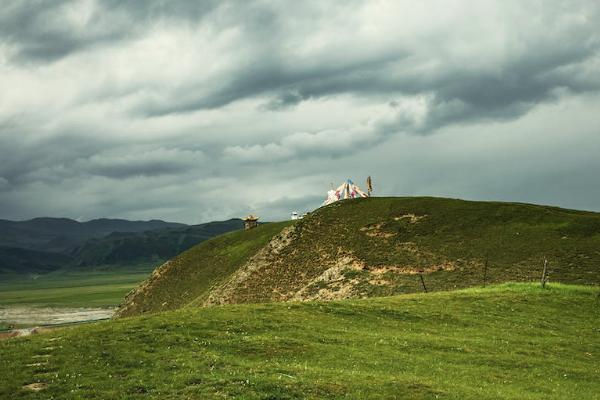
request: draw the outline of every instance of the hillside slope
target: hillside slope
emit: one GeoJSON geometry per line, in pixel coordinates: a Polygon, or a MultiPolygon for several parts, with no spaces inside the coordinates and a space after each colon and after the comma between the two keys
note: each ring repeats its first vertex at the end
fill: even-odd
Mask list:
{"type": "Polygon", "coordinates": [[[230,306],[180,310],[146,317],[125,319],[53,331],[28,338],[0,341],[0,398],[13,399],[85,398],[90,399],[393,399],[513,399],[518,400],[565,399],[600,399],[600,373],[600,311],[596,290],[588,287],[566,287],[553,284],[546,291],[531,283],[480,289],[344,301],[230,306]]]}
{"type": "Polygon", "coordinates": [[[257,229],[223,236],[196,246],[162,266],[140,288],[129,295],[117,315],[124,316],[202,305],[300,300],[326,300],[359,297],[381,296],[422,291],[419,274],[423,275],[426,288],[431,291],[447,290],[483,284],[484,273],[488,282],[529,281],[540,278],[543,256],[549,260],[550,280],[567,283],[600,284],[600,214],[525,204],[466,201],[436,198],[370,198],[343,201],[319,209],[300,221],[263,226],[257,229]]]}

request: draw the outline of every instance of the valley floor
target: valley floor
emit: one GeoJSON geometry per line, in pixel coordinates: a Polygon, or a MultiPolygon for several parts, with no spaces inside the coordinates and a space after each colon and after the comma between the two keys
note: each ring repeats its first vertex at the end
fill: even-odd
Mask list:
{"type": "Polygon", "coordinates": [[[83,321],[110,317],[113,313],[116,306],[122,302],[125,294],[135,287],[148,276],[152,268],[148,267],[141,268],[130,268],[124,271],[105,271],[63,272],[44,275],[34,278],[21,276],[8,278],[3,277],[0,283],[0,331],[12,326],[21,327],[83,321]]]}
{"type": "Polygon", "coordinates": [[[597,288],[554,284],[544,291],[534,284],[508,284],[487,288],[324,303],[320,302],[241,305],[193,309],[53,330],[44,334],[0,342],[0,398],[20,399],[77,398],[116,399],[217,399],[230,398],[253,399],[405,399],[600,399],[600,305],[597,288]]]}

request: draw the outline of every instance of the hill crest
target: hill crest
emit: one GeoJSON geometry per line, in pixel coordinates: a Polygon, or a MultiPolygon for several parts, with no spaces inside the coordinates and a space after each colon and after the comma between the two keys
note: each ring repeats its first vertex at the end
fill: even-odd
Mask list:
{"type": "Polygon", "coordinates": [[[485,274],[487,282],[528,281],[539,279],[542,258],[547,256],[551,266],[550,279],[566,283],[600,284],[600,214],[525,204],[467,201],[426,197],[412,198],[376,198],[348,200],[320,208],[302,220],[270,224],[248,231],[225,235],[201,244],[174,258],[162,267],[141,287],[128,296],[118,315],[125,316],[195,306],[219,304],[309,300],[325,300],[382,296],[422,291],[421,274],[428,291],[448,290],[481,285],[485,274]]]}

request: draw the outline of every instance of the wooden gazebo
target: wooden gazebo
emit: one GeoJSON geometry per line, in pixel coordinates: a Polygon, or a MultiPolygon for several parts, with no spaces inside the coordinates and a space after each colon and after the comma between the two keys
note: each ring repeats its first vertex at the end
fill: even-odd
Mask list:
{"type": "Polygon", "coordinates": [[[246,230],[248,230],[254,228],[258,226],[258,219],[260,218],[252,214],[249,214],[244,220],[244,226],[246,230]]]}

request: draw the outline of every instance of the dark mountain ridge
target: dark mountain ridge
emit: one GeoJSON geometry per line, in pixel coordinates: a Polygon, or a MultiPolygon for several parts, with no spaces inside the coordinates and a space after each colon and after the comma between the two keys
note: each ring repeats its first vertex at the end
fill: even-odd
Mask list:
{"type": "Polygon", "coordinates": [[[143,221],[131,221],[119,219],[97,219],[85,222],[80,222],[66,218],[48,218],[44,217],[23,221],[0,220],[0,274],[36,274],[52,272],[61,269],[105,267],[123,267],[162,262],[203,241],[226,232],[243,228],[243,223],[239,218],[196,225],[188,225],[157,220],[143,221]]]}
{"type": "Polygon", "coordinates": [[[227,232],[243,228],[243,222],[239,219],[226,220],[196,225],[132,233],[114,232],[104,237],[90,240],[73,250],[70,254],[74,259],[77,266],[104,265],[117,265],[125,262],[134,263],[154,262],[170,258],[186,250],[203,241],[227,232]]]}
{"type": "Polygon", "coordinates": [[[0,246],[21,248],[40,251],[45,251],[62,253],[67,252],[80,245],[89,239],[102,237],[114,232],[140,232],[158,229],[187,226],[183,224],[157,220],[143,221],[131,221],[120,219],[96,219],[85,222],[80,222],[66,218],[56,218],[42,217],[24,221],[0,220],[0,246]]]}

